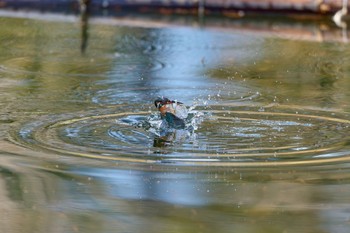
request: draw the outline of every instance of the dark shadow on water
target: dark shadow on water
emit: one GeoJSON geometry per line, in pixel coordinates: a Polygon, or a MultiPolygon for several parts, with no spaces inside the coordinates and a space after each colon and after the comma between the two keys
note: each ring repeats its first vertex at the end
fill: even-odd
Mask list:
{"type": "Polygon", "coordinates": [[[88,0],[81,0],[81,18],[80,16],[81,22],[81,53],[84,54],[85,54],[86,48],[87,50],[89,35],[89,26],[90,8],[90,1],[88,0]]]}
{"type": "Polygon", "coordinates": [[[169,142],[166,137],[156,137],[154,138],[153,147],[159,147],[161,148],[166,146],[169,142]]]}
{"type": "Polygon", "coordinates": [[[162,132],[162,133],[159,137],[158,135],[154,137],[153,143],[153,147],[161,148],[170,147],[175,144],[178,143],[184,142],[186,140],[186,136],[191,133],[190,132],[186,130],[169,130],[171,131],[162,132]]]}

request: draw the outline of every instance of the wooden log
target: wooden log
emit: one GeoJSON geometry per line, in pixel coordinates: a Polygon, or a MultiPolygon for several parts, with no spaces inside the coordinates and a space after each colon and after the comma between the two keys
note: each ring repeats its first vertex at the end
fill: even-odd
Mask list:
{"type": "MultiPolygon", "coordinates": [[[[342,0],[206,0],[205,6],[208,8],[220,8],[233,9],[258,11],[266,11],[264,12],[273,11],[291,11],[300,12],[331,13],[336,11],[342,8],[342,0]]],[[[348,5],[349,8],[349,2],[348,5]]]]}
{"type": "Polygon", "coordinates": [[[221,17],[207,16],[205,21],[200,21],[198,17],[194,16],[171,17],[167,16],[152,17],[155,15],[139,14],[124,15],[120,17],[95,16],[87,18],[87,15],[73,15],[62,17],[62,14],[52,13],[47,13],[43,14],[36,11],[0,11],[0,17],[11,17],[28,18],[42,20],[54,19],[58,16],[60,20],[67,20],[67,22],[77,21],[81,20],[82,41],[81,46],[82,54],[85,51],[89,37],[88,28],[88,23],[99,24],[103,24],[111,26],[143,27],[150,28],[194,27],[203,27],[207,30],[212,30],[232,33],[242,33],[248,35],[253,35],[259,38],[283,38],[289,40],[294,40],[318,42],[333,42],[350,43],[350,32],[345,28],[339,28],[331,20],[317,20],[319,21],[309,20],[298,21],[290,20],[279,20],[269,17],[262,17],[258,20],[253,17],[247,17],[237,20],[233,20],[226,17],[221,17]]]}
{"type": "MultiPolygon", "coordinates": [[[[168,9],[168,13],[177,12],[189,13],[201,11],[206,13],[215,12],[239,11],[250,12],[268,13],[271,12],[292,12],[296,13],[301,12],[322,14],[333,13],[342,8],[343,0],[58,0],[54,1],[50,0],[0,0],[0,7],[11,7],[20,8],[24,7],[41,8],[65,7],[76,9],[79,3],[90,4],[93,9],[104,8],[113,10],[126,8],[129,9],[145,11],[160,10],[168,9]]],[[[347,4],[348,9],[350,5],[350,1],[349,0],[347,4]]]]}

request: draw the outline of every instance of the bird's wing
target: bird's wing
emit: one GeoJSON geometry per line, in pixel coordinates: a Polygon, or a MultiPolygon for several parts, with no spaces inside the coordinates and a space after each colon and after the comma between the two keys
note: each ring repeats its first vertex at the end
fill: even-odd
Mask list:
{"type": "Polygon", "coordinates": [[[183,104],[176,103],[172,104],[173,106],[174,111],[174,115],[181,119],[186,119],[188,115],[188,111],[186,107],[186,106],[183,105],[183,104]]]}

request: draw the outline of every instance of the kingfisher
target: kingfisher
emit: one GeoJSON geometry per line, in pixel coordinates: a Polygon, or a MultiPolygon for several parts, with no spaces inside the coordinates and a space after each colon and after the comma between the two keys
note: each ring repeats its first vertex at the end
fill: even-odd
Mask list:
{"type": "Polygon", "coordinates": [[[185,123],[185,119],[186,119],[188,115],[188,111],[186,107],[182,102],[171,100],[165,97],[158,97],[154,102],[156,107],[159,111],[162,119],[166,121],[169,127],[177,129],[184,129],[186,124],[185,123]]]}

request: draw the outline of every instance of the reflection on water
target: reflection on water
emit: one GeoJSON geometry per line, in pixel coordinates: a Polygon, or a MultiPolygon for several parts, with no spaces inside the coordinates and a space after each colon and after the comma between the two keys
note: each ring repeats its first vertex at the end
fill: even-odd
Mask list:
{"type": "Polygon", "coordinates": [[[206,28],[178,27],[133,27],[102,23],[92,20],[90,25],[84,15],[81,21],[42,20],[5,17],[0,18],[0,176],[0,211],[5,214],[0,219],[0,232],[120,232],[348,232],[350,217],[349,160],[350,91],[349,45],[345,43],[297,40],[233,29],[219,31],[206,28]],[[183,102],[205,116],[194,131],[178,130],[169,131],[161,137],[140,123],[156,112],[153,102],[160,95],[183,102]]]}

